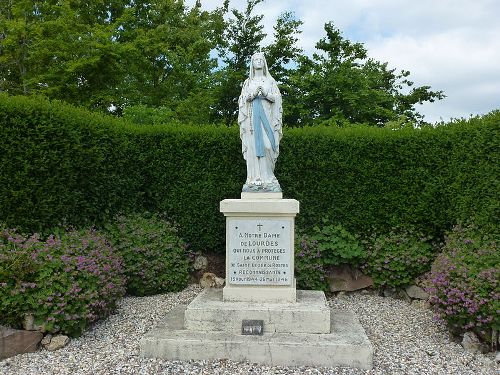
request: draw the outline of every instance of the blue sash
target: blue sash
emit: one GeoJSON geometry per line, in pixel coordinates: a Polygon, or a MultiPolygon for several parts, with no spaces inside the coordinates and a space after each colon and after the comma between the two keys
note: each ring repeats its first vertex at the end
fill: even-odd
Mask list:
{"type": "Polygon", "coordinates": [[[274,135],[271,127],[265,113],[263,108],[261,96],[257,96],[252,102],[253,116],[253,123],[255,142],[256,157],[265,157],[265,151],[263,135],[262,129],[263,127],[270,141],[273,151],[276,152],[276,147],[274,135]]]}

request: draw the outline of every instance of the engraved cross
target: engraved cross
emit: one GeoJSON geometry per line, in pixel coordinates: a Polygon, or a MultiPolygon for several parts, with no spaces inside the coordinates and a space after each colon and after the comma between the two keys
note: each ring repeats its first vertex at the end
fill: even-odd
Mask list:
{"type": "Polygon", "coordinates": [[[259,227],[259,231],[261,231],[261,227],[264,225],[261,224],[256,225],[259,227]]]}

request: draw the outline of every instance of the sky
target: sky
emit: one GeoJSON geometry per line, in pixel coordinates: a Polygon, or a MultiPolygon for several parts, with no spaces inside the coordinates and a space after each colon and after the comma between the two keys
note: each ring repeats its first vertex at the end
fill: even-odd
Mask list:
{"type": "MultiPolygon", "coordinates": [[[[447,97],[440,101],[417,106],[417,110],[424,115],[426,121],[435,122],[481,114],[500,108],[500,20],[500,1],[495,0],[270,0],[266,0],[255,8],[255,14],[264,14],[263,24],[270,39],[272,34],[272,27],[276,19],[282,12],[292,11],[303,23],[299,37],[299,45],[307,55],[313,54],[316,42],[325,36],[324,23],[331,21],[341,30],[345,38],[365,45],[369,56],[399,71],[403,69],[411,72],[410,79],[418,86],[428,85],[434,90],[443,90],[447,97]]],[[[211,10],[222,4],[223,0],[200,0],[204,9],[211,10]]],[[[230,9],[245,10],[246,0],[230,0],[230,9]]],[[[196,0],[186,0],[186,4],[193,5],[196,0]]]]}

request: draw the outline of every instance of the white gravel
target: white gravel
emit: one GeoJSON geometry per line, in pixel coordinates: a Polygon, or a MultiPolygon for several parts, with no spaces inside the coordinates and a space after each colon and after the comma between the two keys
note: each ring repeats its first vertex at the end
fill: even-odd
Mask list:
{"type": "Polygon", "coordinates": [[[198,286],[190,286],[182,292],[146,297],[128,297],[123,299],[116,314],[99,323],[80,338],[71,340],[68,346],[55,352],[43,350],[33,353],[21,355],[0,361],[0,374],[10,375],[81,374],[285,374],[454,374],[500,374],[500,366],[494,359],[494,355],[473,354],[465,351],[460,345],[452,341],[443,325],[433,320],[431,311],[399,300],[358,292],[328,299],[331,307],[350,309],[358,316],[374,348],[374,368],[369,371],[346,368],[274,367],[227,361],[197,361],[183,362],[139,358],[139,340],[144,333],[161,322],[163,315],[176,305],[189,303],[201,290],[198,286]]]}

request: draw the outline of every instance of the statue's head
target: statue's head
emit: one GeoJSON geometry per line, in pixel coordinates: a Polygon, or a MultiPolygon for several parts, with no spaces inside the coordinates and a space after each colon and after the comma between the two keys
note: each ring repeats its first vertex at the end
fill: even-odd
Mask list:
{"type": "Polygon", "coordinates": [[[252,65],[254,69],[263,69],[265,64],[265,58],[264,54],[259,52],[259,53],[254,54],[252,57],[252,65]]]}
{"type": "Polygon", "coordinates": [[[250,68],[250,78],[253,78],[255,74],[255,70],[259,70],[262,69],[264,77],[265,76],[270,76],[267,67],[267,63],[263,52],[257,52],[252,55],[251,59],[250,68]]]}

